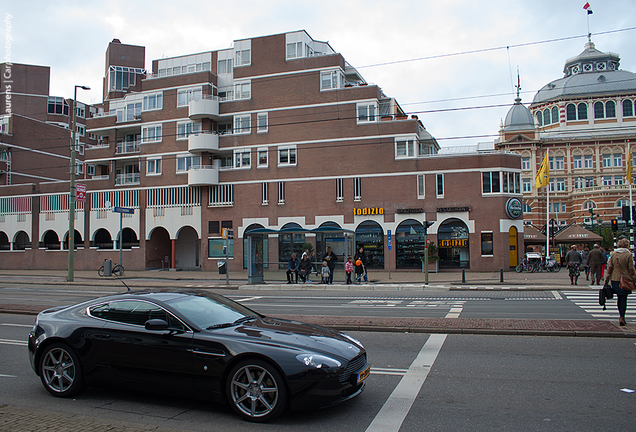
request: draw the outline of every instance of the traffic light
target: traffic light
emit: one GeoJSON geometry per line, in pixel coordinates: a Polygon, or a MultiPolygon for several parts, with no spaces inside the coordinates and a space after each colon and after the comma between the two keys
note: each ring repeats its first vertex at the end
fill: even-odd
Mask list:
{"type": "Polygon", "coordinates": [[[611,222],[611,228],[613,232],[617,232],[618,228],[618,220],[616,219],[612,219],[611,222]]]}

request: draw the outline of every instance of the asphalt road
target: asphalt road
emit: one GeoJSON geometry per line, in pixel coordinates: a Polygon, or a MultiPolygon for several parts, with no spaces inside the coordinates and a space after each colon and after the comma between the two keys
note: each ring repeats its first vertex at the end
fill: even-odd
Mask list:
{"type": "Polygon", "coordinates": [[[338,406],[318,411],[285,414],[272,424],[260,425],[248,424],[234,416],[228,408],[195,400],[100,388],[91,389],[73,399],[57,399],[47,393],[30,367],[26,351],[26,336],[34,320],[32,316],[0,314],[0,404],[8,404],[12,410],[0,410],[0,431],[4,421],[14,417],[3,412],[37,412],[39,416],[24,416],[19,419],[31,425],[14,423],[10,431],[43,430],[45,426],[65,430],[64,425],[69,418],[76,424],[73,430],[165,430],[207,431],[211,429],[229,431],[314,431],[337,430],[351,432],[399,430],[403,432],[453,430],[490,431],[497,430],[586,431],[633,430],[636,416],[636,393],[627,393],[626,389],[636,389],[636,346],[631,338],[514,337],[487,335],[435,335],[411,333],[349,333],[365,344],[373,368],[365,390],[359,398],[338,406]],[[98,428],[88,429],[90,423],[98,428]]]}

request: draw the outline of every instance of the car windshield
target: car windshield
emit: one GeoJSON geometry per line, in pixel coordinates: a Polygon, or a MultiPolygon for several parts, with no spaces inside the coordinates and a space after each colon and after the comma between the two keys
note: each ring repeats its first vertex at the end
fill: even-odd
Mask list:
{"type": "Polygon", "coordinates": [[[185,296],[166,302],[172,307],[181,315],[189,320],[198,327],[204,329],[208,328],[221,327],[230,324],[239,323],[247,317],[257,317],[260,315],[253,311],[231,300],[222,297],[214,298],[202,296],[185,296]]]}

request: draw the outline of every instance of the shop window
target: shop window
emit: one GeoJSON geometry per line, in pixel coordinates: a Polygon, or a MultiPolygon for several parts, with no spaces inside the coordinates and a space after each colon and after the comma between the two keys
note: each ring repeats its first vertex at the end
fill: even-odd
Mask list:
{"type": "Polygon", "coordinates": [[[493,256],[493,233],[491,232],[482,232],[481,235],[481,255],[484,256],[493,256]]]}
{"type": "Polygon", "coordinates": [[[355,231],[356,247],[355,251],[358,251],[362,246],[367,257],[367,267],[384,269],[384,232],[382,228],[377,222],[368,220],[359,224],[355,231]]]}
{"type": "Polygon", "coordinates": [[[426,243],[423,224],[418,221],[409,219],[399,224],[395,231],[395,246],[396,268],[421,268],[422,264],[422,257],[424,256],[426,243]]]}
{"type": "Polygon", "coordinates": [[[225,247],[227,243],[227,255],[230,259],[234,257],[234,239],[227,239],[218,238],[214,239],[208,239],[208,258],[225,258],[223,251],[224,247],[225,247]]]}

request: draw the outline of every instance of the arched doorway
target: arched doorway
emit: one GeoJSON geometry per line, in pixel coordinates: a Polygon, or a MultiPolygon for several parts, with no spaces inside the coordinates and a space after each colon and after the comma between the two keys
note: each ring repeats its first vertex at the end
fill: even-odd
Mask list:
{"type": "Polygon", "coordinates": [[[14,245],[14,250],[22,250],[31,249],[31,243],[29,239],[29,237],[27,233],[23,231],[19,231],[15,236],[14,245]]]}
{"type": "Polygon", "coordinates": [[[111,235],[109,231],[103,228],[102,228],[95,232],[93,244],[98,249],[114,249],[114,244],[111,235]]]}
{"type": "MultiPolygon", "coordinates": [[[[131,228],[123,228],[123,238],[122,249],[131,249],[134,247],[139,247],[139,240],[135,231],[131,228]]],[[[116,240],[119,241],[119,232],[116,240]]]]}
{"type": "MultiPolygon", "coordinates": [[[[188,225],[179,230],[175,244],[175,268],[186,269],[198,268],[200,261],[200,242],[196,230],[188,225]]],[[[231,252],[229,256],[232,256],[231,252]]]]}
{"type": "Polygon", "coordinates": [[[61,248],[59,238],[56,232],[52,230],[48,230],[43,237],[43,247],[47,250],[60,250],[61,248]]]}
{"type": "Polygon", "coordinates": [[[5,232],[0,232],[0,250],[10,250],[10,246],[11,246],[7,235],[5,232]]]}
{"type": "MultiPolygon", "coordinates": [[[[79,245],[80,248],[83,247],[83,241],[81,237],[81,234],[76,230],[74,230],[74,249],[77,249],[79,245]]],[[[69,250],[69,246],[68,241],[69,241],[68,230],[65,234],[64,239],[64,244],[63,246],[65,250],[69,250]]]]}
{"type": "Polygon", "coordinates": [[[509,267],[516,267],[518,263],[518,250],[517,246],[518,242],[518,232],[516,226],[511,226],[509,230],[508,237],[509,242],[508,246],[509,254],[509,267]]]}
{"type": "Polygon", "coordinates": [[[363,247],[367,258],[367,267],[371,268],[382,269],[384,268],[384,231],[378,222],[368,220],[360,223],[356,229],[355,234],[356,252],[361,247],[363,247]]]}
{"type": "Polygon", "coordinates": [[[163,227],[159,226],[152,229],[152,230],[146,243],[146,269],[167,269],[171,267],[171,262],[172,246],[170,236],[167,230],[163,227]]]}
{"type": "Polygon", "coordinates": [[[416,220],[408,219],[399,224],[395,233],[395,245],[396,267],[405,269],[410,268],[421,268],[425,249],[425,234],[423,224],[416,220]]]}
{"type": "Polygon", "coordinates": [[[438,248],[439,264],[440,268],[470,268],[469,239],[469,230],[465,223],[459,219],[453,218],[445,221],[441,224],[438,230],[438,248]]]}

